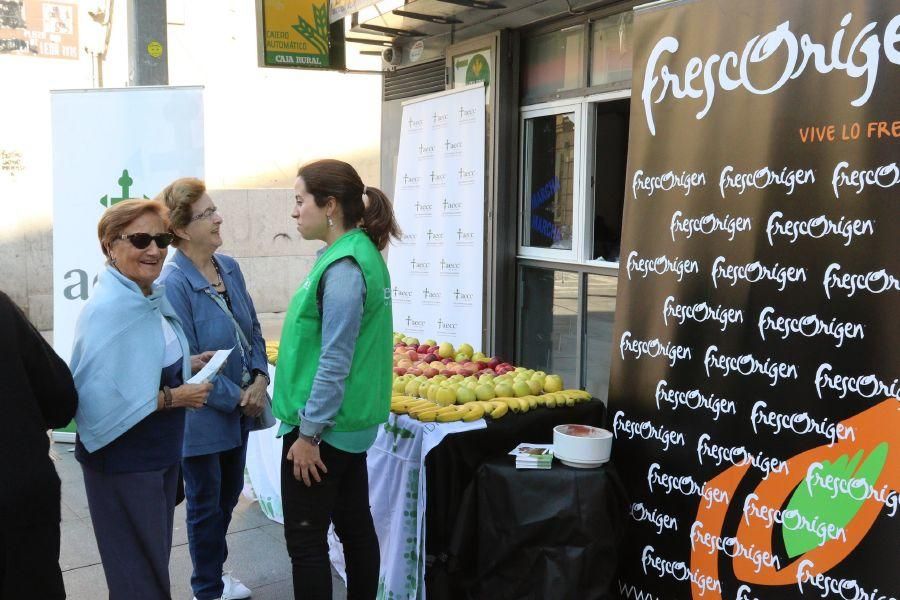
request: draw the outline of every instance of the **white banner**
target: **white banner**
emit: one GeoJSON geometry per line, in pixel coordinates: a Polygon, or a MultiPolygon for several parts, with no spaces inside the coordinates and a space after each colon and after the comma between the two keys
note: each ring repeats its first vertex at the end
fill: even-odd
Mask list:
{"type": "Polygon", "coordinates": [[[168,183],[182,176],[204,177],[203,89],[199,87],[144,88],[56,91],[51,93],[54,198],[53,211],[53,279],[54,347],[67,362],[70,357],[76,320],[104,265],[104,258],[97,239],[97,225],[104,209],[127,198],[152,198],[168,183]]]}
{"type": "Polygon", "coordinates": [[[457,345],[466,341],[476,348],[482,348],[482,325],[484,246],[485,137],[485,90],[480,85],[404,105],[393,207],[404,236],[389,251],[389,266],[392,280],[394,329],[412,336],[450,342],[457,345]]]}

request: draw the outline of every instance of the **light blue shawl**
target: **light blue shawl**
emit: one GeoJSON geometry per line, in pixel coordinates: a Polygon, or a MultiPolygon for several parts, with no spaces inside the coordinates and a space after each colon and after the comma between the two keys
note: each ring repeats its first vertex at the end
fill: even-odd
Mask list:
{"type": "Polygon", "coordinates": [[[156,410],[165,345],[160,315],[168,320],[176,334],[183,352],[183,374],[185,382],[190,376],[190,353],[181,323],[166,298],[163,286],[154,286],[151,296],[144,296],[138,285],[110,266],[100,273],[98,282],[79,316],[76,327],[72,357],[70,365],[79,397],[75,420],[81,442],[90,453],[107,445],[156,410]]]}

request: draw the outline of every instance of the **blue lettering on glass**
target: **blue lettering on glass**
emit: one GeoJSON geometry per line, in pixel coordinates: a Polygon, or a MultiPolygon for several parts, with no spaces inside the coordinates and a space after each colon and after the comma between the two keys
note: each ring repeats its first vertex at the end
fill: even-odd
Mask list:
{"type": "Polygon", "coordinates": [[[553,197],[560,189],[560,182],[558,177],[554,175],[554,177],[531,195],[531,209],[535,210],[540,207],[553,197]]]}
{"type": "Polygon", "coordinates": [[[562,239],[562,234],[559,228],[545,218],[536,215],[532,215],[531,220],[531,228],[545,237],[549,238],[555,242],[562,239]]]}

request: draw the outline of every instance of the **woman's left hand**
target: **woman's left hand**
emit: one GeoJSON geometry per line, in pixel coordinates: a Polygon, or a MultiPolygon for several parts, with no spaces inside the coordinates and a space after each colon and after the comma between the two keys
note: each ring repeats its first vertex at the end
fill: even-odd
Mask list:
{"type": "Polygon", "coordinates": [[[265,378],[258,376],[242,393],[240,405],[242,411],[245,415],[256,418],[262,413],[266,400],[266,389],[267,387],[265,378]]]}
{"type": "Polygon", "coordinates": [[[201,353],[197,355],[193,355],[190,357],[191,361],[191,370],[192,374],[195,374],[202,369],[215,354],[215,351],[207,351],[201,353]]]}

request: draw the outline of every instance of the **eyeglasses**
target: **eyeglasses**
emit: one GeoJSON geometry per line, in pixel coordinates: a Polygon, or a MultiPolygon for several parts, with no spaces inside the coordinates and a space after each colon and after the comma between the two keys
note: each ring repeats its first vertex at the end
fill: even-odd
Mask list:
{"type": "Polygon", "coordinates": [[[151,241],[154,241],[159,249],[163,249],[169,246],[172,242],[174,238],[173,234],[169,233],[162,233],[154,235],[147,233],[133,233],[119,235],[119,239],[127,240],[136,248],[142,250],[147,248],[151,241]]]}
{"type": "Polygon", "coordinates": [[[217,207],[213,206],[207,209],[196,215],[192,216],[189,222],[192,223],[199,220],[211,218],[213,215],[217,214],[217,207]]]}

